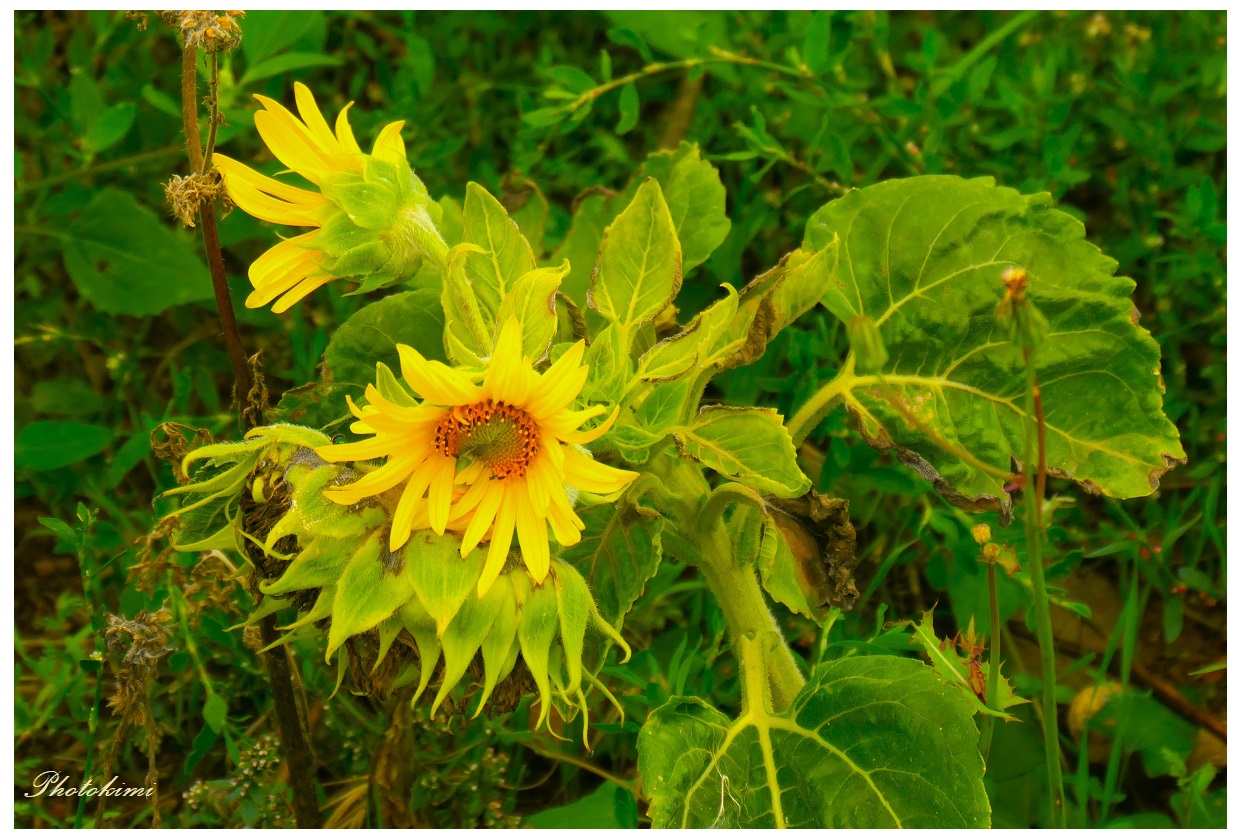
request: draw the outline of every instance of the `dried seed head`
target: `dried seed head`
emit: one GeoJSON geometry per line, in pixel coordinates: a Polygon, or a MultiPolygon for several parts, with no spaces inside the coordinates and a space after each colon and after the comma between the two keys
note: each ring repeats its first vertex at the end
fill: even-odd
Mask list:
{"type": "Polygon", "coordinates": [[[226,51],[236,48],[241,43],[241,29],[236,20],[245,14],[241,11],[225,11],[221,13],[211,10],[174,10],[160,12],[163,20],[178,31],[179,37],[187,47],[202,47],[208,54],[226,51]]]}
{"type": "Polygon", "coordinates": [[[233,206],[218,171],[213,169],[201,174],[191,174],[186,176],[174,175],[164,186],[165,195],[172,208],[173,214],[187,227],[195,227],[195,220],[203,203],[214,201],[220,202],[226,209],[233,206]]]}

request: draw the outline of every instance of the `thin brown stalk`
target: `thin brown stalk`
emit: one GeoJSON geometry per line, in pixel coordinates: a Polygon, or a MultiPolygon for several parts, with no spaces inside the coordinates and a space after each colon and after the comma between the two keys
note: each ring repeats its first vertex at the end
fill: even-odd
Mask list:
{"type": "MultiPolygon", "coordinates": [[[[253,387],[253,381],[245,354],[228,287],[216,222],[213,201],[207,201],[200,208],[203,236],[213,288],[225,342],[232,366],[236,383],[236,400],[243,404],[248,402],[248,396],[253,387]]],[[[197,48],[190,44],[185,44],[182,68],[182,113],[188,154],[193,174],[205,174],[204,160],[198,122],[197,87],[197,48]]]]}
{"type": "MultiPolygon", "coordinates": [[[[288,763],[294,815],[299,828],[322,828],[324,820],[318,803],[314,759],[308,743],[307,732],[297,705],[298,701],[286,650],[281,648],[266,654],[273,700],[279,725],[283,751],[288,763]]],[[[215,215],[214,200],[207,200],[200,208],[202,231],[224,338],[234,371],[236,400],[241,404],[245,422],[250,426],[257,425],[263,418],[259,410],[245,407],[251,403],[254,381],[244,350],[227,283],[215,215]]],[[[209,160],[203,153],[198,121],[197,47],[187,43],[184,48],[182,71],[182,111],[187,148],[193,174],[206,174],[209,160]]],[[[208,153],[212,154],[218,117],[217,102],[218,67],[216,57],[212,56],[210,127],[208,153]]],[[[260,621],[260,629],[264,644],[269,645],[279,638],[277,617],[273,613],[260,621]]]]}

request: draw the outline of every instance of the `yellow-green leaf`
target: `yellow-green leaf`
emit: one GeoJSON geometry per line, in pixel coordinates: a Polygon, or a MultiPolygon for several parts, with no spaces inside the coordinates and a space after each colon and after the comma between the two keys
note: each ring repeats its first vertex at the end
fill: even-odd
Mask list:
{"type": "Polygon", "coordinates": [[[676,431],[675,436],[680,450],[727,477],[774,496],[787,498],[800,495],[810,487],[810,481],[798,467],[795,449],[778,413],[770,409],[712,406],[703,408],[691,425],[676,431]]]}
{"type": "Polygon", "coordinates": [[[657,181],[649,179],[641,185],[631,203],[604,233],[589,300],[591,306],[610,322],[620,325],[628,335],[636,325],[651,320],[667,306],[678,292],[682,277],[682,254],[670,212],[657,181]]]}

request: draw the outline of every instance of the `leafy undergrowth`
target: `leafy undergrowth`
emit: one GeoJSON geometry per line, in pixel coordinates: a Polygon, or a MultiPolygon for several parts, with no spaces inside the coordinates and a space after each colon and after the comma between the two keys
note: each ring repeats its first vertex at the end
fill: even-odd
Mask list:
{"type": "MultiPolygon", "coordinates": [[[[562,286],[594,325],[612,310],[583,304],[604,232],[639,195],[646,177],[658,181],[682,252],[678,321],[703,323],[637,370],[651,380],[719,359],[703,401],[800,414],[825,389],[836,406],[790,428],[800,467],[820,494],[848,501],[852,537],[828,540],[858,561],[826,611],[812,609],[777,549],[762,551],[758,571],[808,683],[784,712],[745,698],[744,668],[702,571],[674,560],[631,559],[669,547],[674,531],[639,494],[592,509],[586,538],[563,558],[584,566],[602,617],[620,624],[633,656],[592,670],[614,697],[589,696],[590,718],[547,719],[528,697],[489,717],[443,715],[368,669],[340,689],[322,638],[290,641],[326,822],[342,826],[911,825],[930,806],[932,825],[1048,825],[1041,666],[1024,525],[1000,526],[1022,494],[996,475],[1022,453],[1022,386],[994,315],[1007,258],[1058,278],[1038,303],[1054,326],[1039,359],[1052,471],[1043,526],[1067,819],[1072,826],[1222,826],[1225,820],[1226,588],[1226,22],[1225,13],[483,13],[250,12],[239,48],[220,59],[218,147],[272,175],[282,169],[255,132],[253,93],[291,103],[293,80],[305,80],[329,114],[353,100],[352,129],[367,140],[400,118],[409,161],[442,206],[446,242],[462,241],[473,181],[497,196],[542,265],[573,264],[562,286]],[[849,247],[825,296],[751,355],[709,318],[754,313],[784,253],[827,251],[836,232],[849,247]],[[1008,722],[985,715],[992,553],[1003,662],[1008,722]],[[936,734],[932,748],[870,749],[864,729],[893,726],[911,740],[936,734]],[[980,266],[991,299],[941,294],[956,271],[980,266]],[[927,769],[957,777],[953,794],[880,781],[927,769]],[[798,790],[803,784],[837,787],[825,818],[798,790]],[[876,323],[881,336],[865,343],[856,315],[876,323]],[[944,200],[951,223],[925,232],[944,200]],[[884,703],[892,681],[904,711],[884,703]]],[[[174,225],[162,185],[184,170],[179,44],[164,22],[103,11],[16,15],[16,712],[16,824],[43,828],[81,825],[292,826],[292,778],[264,668],[251,595],[229,553],[176,553],[160,519],[175,508],[173,466],[189,448],[242,436],[200,231],[174,225]],[[47,772],[138,787],[158,775],[158,798],[76,799],[31,788],[47,772]]],[[[247,267],[276,240],[276,228],[237,209],[218,229],[246,349],[258,353],[268,401],[289,421],[339,410],[375,357],[397,369],[396,340],[445,358],[430,323],[393,294],[375,305],[333,281],[285,314],[245,307],[247,267]]],[[[741,425],[719,410],[686,427],[656,424],[656,402],[615,432],[617,452],[635,467],[651,426],[721,473],[768,493],[799,478],[798,469],[742,469],[715,453],[768,419],[752,411],[741,425]]],[[[820,506],[811,521],[845,528],[836,505],[820,506]]]]}

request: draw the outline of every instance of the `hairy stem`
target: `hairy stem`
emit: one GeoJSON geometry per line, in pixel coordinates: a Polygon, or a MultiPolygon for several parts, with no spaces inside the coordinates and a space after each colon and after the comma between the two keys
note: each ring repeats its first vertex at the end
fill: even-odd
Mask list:
{"type": "Polygon", "coordinates": [[[1041,651],[1043,688],[1043,729],[1048,768],[1048,790],[1051,797],[1049,826],[1066,825],[1063,792],[1063,776],[1059,745],[1058,714],[1056,698],[1056,667],[1051,614],[1043,561],[1041,514],[1046,486],[1045,426],[1041,398],[1031,352],[1024,350],[1027,372],[1027,400],[1024,447],[1024,479],[1028,474],[1033,453],[1037,468],[1034,492],[1028,489],[1029,483],[1024,487],[1027,548],[1034,598],[1037,641],[1041,651]]]}
{"type": "MultiPolygon", "coordinates": [[[[760,504],[758,494],[738,485],[728,484],[717,488],[699,515],[703,532],[700,550],[701,558],[700,567],[721,607],[728,631],[746,681],[759,669],[761,678],[766,681],[770,706],[775,713],[787,710],[805,683],[793,652],[789,648],[765,599],[755,567],[755,555],[735,555],[724,525],[723,512],[729,505],[741,502],[760,504]]],[[[751,692],[748,685],[744,690],[745,708],[749,708],[764,695],[751,692]]]]}
{"type": "MultiPolygon", "coordinates": [[[[293,810],[298,828],[323,828],[323,818],[318,802],[313,757],[308,745],[306,729],[297,707],[297,698],[293,685],[286,647],[278,647],[264,654],[270,679],[276,714],[279,724],[283,751],[288,761],[293,810]]],[[[259,624],[263,644],[270,645],[281,637],[277,629],[277,619],[272,615],[262,619],[259,624]]]]}

